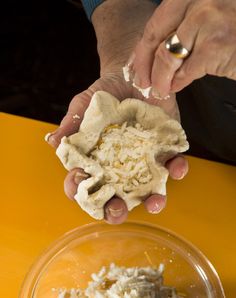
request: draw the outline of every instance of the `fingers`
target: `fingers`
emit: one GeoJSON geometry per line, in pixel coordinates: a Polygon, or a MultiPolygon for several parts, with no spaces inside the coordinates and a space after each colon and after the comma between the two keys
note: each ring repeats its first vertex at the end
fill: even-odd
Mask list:
{"type": "Polygon", "coordinates": [[[142,88],[146,88],[151,85],[152,81],[151,75],[153,62],[155,58],[155,54],[156,50],[159,46],[178,26],[181,22],[184,16],[189,4],[193,0],[184,0],[180,1],[170,0],[166,0],[156,9],[153,15],[148,22],[145,28],[144,33],[142,38],[138,44],[135,50],[135,58],[133,64],[133,68],[135,72],[135,84],[142,88]]]}
{"type": "Polygon", "coordinates": [[[46,140],[49,144],[55,148],[57,148],[60,143],[61,138],[64,136],[68,136],[78,131],[80,123],[81,123],[83,116],[83,115],[89,104],[92,95],[88,89],[87,91],[86,91],[75,96],[72,100],[69,106],[67,113],[61,122],[59,128],[55,131],[52,133],[47,135],[46,140]]]}
{"type": "Polygon", "coordinates": [[[192,35],[192,43],[189,43],[189,48],[192,48],[192,52],[188,58],[184,60],[182,65],[174,75],[171,85],[171,92],[178,92],[195,80],[207,74],[225,76],[224,72],[219,73],[221,66],[227,64],[231,55],[230,51],[227,51],[226,43],[224,41],[224,34],[215,32],[215,29],[212,33],[212,28],[217,28],[216,22],[219,20],[212,18],[208,25],[201,30],[201,23],[205,20],[206,16],[203,12],[194,14],[194,9],[188,16],[178,29],[177,34],[184,36],[186,36],[186,40],[190,40],[190,35],[192,35]]]}
{"type": "MultiPolygon", "coordinates": [[[[180,155],[178,156],[173,158],[166,163],[166,167],[169,171],[169,175],[174,179],[179,180],[181,179],[187,174],[188,170],[188,163],[186,159],[182,156],[180,155]]],[[[148,212],[153,214],[157,214],[159,213],[165,208],[166,204],[166,196],[165,196],[158,194],[153,194],[148,198],[144,201],[144,205],[148,212]]]]}
{"type": "MultiPolygon", "coordinates": [[[[123,200],[117,197],[113,197],[105,206],[105,219],[108,223],[113,224],[120,224],[124,222],[127,218],[128,214],[127,206],[123,200]]],[[[166,196],[158,195],[160,194],[153,194],[144,201],[144,205],[147,211],[152,214],[157,214],[162,211],[165,207],[166,203],[166,196]]]]}
{"type": "Polygon", "coordinates": [[[117,197],[115,197],[113,198],[107,202],[104,208],[105,210],[105,219],[108,223],[113,224],[120,224],[125,221],[128,215],[128,210],[126,205],[124,201],[121,199],[117,197]]]}
{"type": "MultiPolygon", "coordinates": [[[[195,32],[196,36],[195,38],[194,47],[192,44],[192,52],[190,56],[186,59],[179,69],[175,74],[171,84],[171,92],[177,92],[181,90],[195,80],[202,77],[207,74],[222,76],[227,76],[226,72],[222,71],[222,67],[229,64],[230,58],[232,55],[232,51],[228,51],[225,43],[223,39],[223,33],[220,38],[216,37],[214,33],[207,32],[206,34],[205,30],[195,32]],[[210,38],[205,36],[210,35],[210,38]]],[[[199,21],[197,17],[192,18],[192,23],[195,23],[195,26],[200,27],[199,21]]],[[[181,27],[182,31],[191,23],[186,21],[186,25],[181,27]]],[[[191,16],[188,18],[191,19],[191,16]]]]}
{"type": "MultiPolygon", "coordinates": [[[[188,59],[188,58],[184,60],[176,57],[166,49],[165,42],[162,42],[158,48],[155,54],[155,58],[153,64],[151,76],[153,95],[157,94],[157,96],[164,98],[170,93],[170,89],[173,92],[171,88],[172,81],[175,76],[176,72],[188,59]]],[[[176,32],[176,35],[184,48],[186,48],[189,52],[193,48],[198,31],[198,27],[192,22],[192,18],[190,17],[183,21],[176,32]]]]}
{"type": "MultiPolygon", "coordinates": [[[[120,198],[114,197],[106,203],[105,208],[104,206],[105,215],[104,219],[110,224],[121,224],[127,219],[128,213],[127,207],[124,201],[120,198]]],[[[81,169],[76,168],[69,172],[64,182],[64,189],[67,196],[71,199],[73,199],[77,191],[78,186],[83,180],[88,178],[89,176],[81,169]]],[[[173,159],[167,162],[166,167],[168,168],[170,175],[173,179],[181,179],[185,176],[188,171],[188,164],[186,160],[182,156],[178,156],[173,159]]],[[[149,213],[156,214],[160,212],[165,208],[166,202],[166,196],[161,195],[157,194],[153,194],[144,201],[144,205],[146,209],[149,213]]]]}
{"type": "Polygon", "coordinates": [[[148,212],[153,214],[157,214],[161,212],[165,207],[166,203],[166,196],[164,196],[157,194],[153,194],[144,201],[144,205],[148,212]]]}
{"type": "Polygon", "coordinates": [[[75,195],[77,191],[78,186],[83,180],[88,178],[90,176],[81,169],[77,168],[75,168],[68,173],[64,181],[64,190],[67,197],[73,200],[75,195]]]}
{"type": "Polygon", "coordinates": [[[175,58],[170,52],[166,50],[165,46],[165,42],[163,42],[158,48],[155,54],[155,57],[151,74],[152,90],[152,95],[155,97],[165,98],[170,92],[172,79],[176,71],[181,65],[183,61],[184,60],[175,58]]]}
{"type": "MultiPolygon", "coordinates": [[[[125,202],[121,199],[117,197],[113,198],[107,202],[104,208],[105,214],[105,219],[108,223],[113,224],[120,224],[125,221],[128,215],[128,211],[125,202]]],[[[77,191],[78,186],[83,180],[88,178],[89,176],[88,174],[84,173],[85,172],[81,169],[76,168],[76,169],[71,170],[67,175],[64,181],[64,190],[67,197],[73,200],[75,195],[77,191]]]]}
{"type": "Polygon", "coordinates": [[[155,12],[147,24],[142,38],[135,50],[136,55],[133,64],[133,68],[135,73],[136,84],[143,88],[152,87],[152,95],[155,97],[165,97],[170,91],[175,92],[179,91],[188,85],[193,81],[207,74],[226,77],[232,79],[236,79],[235,60],[236,62],[235,45],[236,22],[235,13],[236,5],[234,1],[229,1],[225,4],[221,1],[202,0],[194,1],[195,0],[184,1],[164,0],[155,12]],[[190,56],[183,60],[175,58],[165,47],[165,41],[169,34],[175,32],[184,48],[191,52],[190,56]]]}
{"type": "Polygon", "coordinates": [[[195,80],[204,76],[207,72],[205,66],[208,62],[204,59],[200,53],[200,55],[195,53],[195,50],[188,59],[189,60],[186,60],[182,66],[176,73],[171,84],[171,91],[173,92],[177,92],[181,90],[185,87],[192,83],[195,80]]]}
{"type": "Polygon", "coordinates": [[[176,180],[180,180],[184,178],[188,172],[189,169],[187,160],[181,155],[178,155],[172,159],[168,161],[167,161],[166,165],[165,165],[169,172],[169,174],[171,178],[176,180]]]}
{"type": "MultiPolygon", "coordinates": [[[[155,54],[155,58],[153,63],[151,79],[154,92],[154,94],[156,89],[158,91],[161,97],[165,97],[170,91],[174,92],[172,88],[172,81],[174,77],[175,79],[176,72],[180,67],[188,61],[188,58],[182,59],[177,58],[166,49],[165,42],[162,42],[158,48],[155,54]]],[[[188,14],[176,30],[176,35],[184,48],[186,48],[189,52],[193,49],[199,30],[199,25],[197,22],[191,11],[188,14]]]]}
{"type": "MultiPolygon", "coordinates": [[[[108,223],[113,224],[120,224],[126,220],[128,213],[127,207],[125,203],[122,199],[118,198],[113,198],[105,205],[105,218],[108,223]]],[[[169,171],[170,176],[174,179],[179,180],[183,178],[187,174],[188,170],[188,161],[182,156],[180,155],[167,162],[166,166],[169,171]]],[[[144,201],[144,205],[147,211],[152,214],[157,214],[161,212],[165,208],[166,204],[166,196],[158,194],[153,194],[144,201]]]]}

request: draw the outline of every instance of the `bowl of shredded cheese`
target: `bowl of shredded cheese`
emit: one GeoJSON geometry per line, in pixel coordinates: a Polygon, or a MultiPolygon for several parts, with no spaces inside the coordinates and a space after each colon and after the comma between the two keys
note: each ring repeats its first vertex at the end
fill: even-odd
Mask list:
{"type": "Polygon", "coordinates": [[[216,298],[225,297],[221,283],[216,271],[207,258],[194,246],[174,233],[161,227],[141,222],[127,222],[121,225],[109,225],[105,223],[94,223],[79,227],[67,233],[50,246],[35,263],[26,277],[20,293],[20,298],[40,298],[44,297],[51,298],[123,298],[183,298],[187,297],[216,298]]]}

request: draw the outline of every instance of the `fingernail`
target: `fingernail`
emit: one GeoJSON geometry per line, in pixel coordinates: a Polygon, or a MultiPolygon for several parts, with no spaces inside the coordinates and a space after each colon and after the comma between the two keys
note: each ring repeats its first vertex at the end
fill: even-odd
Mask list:
{"type": "Polygon", "coordinates": [[[49,139],[52,134],[53,133],[47,133],[44,138],[45,141],[48,142],[49,142],[49,139]]]}
{"type": "Polygon", "coordinates": [[[170,95],[169,94],[165,96],[161,96],[160,92],[155,88],[152,88],[152,92],[151,90],[152,94],[152,95],[155,99],[162,100],[166,100],[170,98],[170,95]]]}
{"type": "Polygon", "coordinates": [[[120,209],[114,209],[110,207],[107,209],[108,214],[112,216],[113,217],[117,218],[121,216],[123,214],[123,210],[122,208],[120,209]]]}
{"type": "Polygon", "coordinates": [[[137,73],[135,73],[133,81],[136,87],[140,87],[141,85],[141,81],[137,73]]]}
{"type": "Polygon", "coordinates": [[[155,203],[155,204],[151,210],[149,210],[149,213],[154,214],[158,214],[162,209],[161,205],[160,205],[157,203],[155,203]]]}
{"type": "Polygon", "coordinates": [[[186,174],[186,172],[184,171],[180,171],[176,177],[175,179],[178,180],[182,180],[186,174]]]}
{"type": "Polygon", "coordinates": [[[88,174],[80,172],[76,172],[75,177],[74,175],[74,180],[75,184],[79,185],[77,184],[81,183],[81,181],[86,179],[90,176],[88,174]]]}
{"type": "Polygon", "coordinates": [[[153,97],[156,99],[162,99],[162,98],[159,91],[155,88],[152,88],[151,92],[153,97]]]}
{"type": "Polygon", "coordinates": [[[54,134],[56,133],[54,132],[50,133],[47,133],[44,138],[45,141],[50,145],[54,147],[56,147],[60,144],[58,144],[56,139],[55,138],[54,134]]]}

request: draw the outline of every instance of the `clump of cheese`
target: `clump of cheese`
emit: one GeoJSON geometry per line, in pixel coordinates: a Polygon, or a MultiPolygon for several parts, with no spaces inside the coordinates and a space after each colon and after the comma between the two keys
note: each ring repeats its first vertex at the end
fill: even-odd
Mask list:
{"type": "Polygon", "coordinates": [[[111,125],[106,128],[102,134],[100,139],[95,149],[91,152],[91,156],[100,163],[105,170],[105,183],[121,184],[124,192],[128,192],[132,191],[141,184],[145,184],[152,180],[152,175],[147,162],[146,153],[150,151],[153,146],[156,142],[157,137],[157,133],[153,131],[144,130],[142,126],[138,123],[133,126],[127,126],[127,121],[122,125],[111,125]]]}

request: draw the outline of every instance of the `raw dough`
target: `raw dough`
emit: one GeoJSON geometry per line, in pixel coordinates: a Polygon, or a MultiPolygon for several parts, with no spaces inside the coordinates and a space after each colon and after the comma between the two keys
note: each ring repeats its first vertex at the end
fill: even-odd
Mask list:
{"type": "Polygon", "coordinates": [[[79,184],[75,198],[83,210],[96,219],[104,219],[104,204],[115,195],[122,198],[126,202],[128,211],[140,204],[143,199],[154,193],[165,195],[168,172],[164,165],[166,161],[180,152],[185,152],[189,148],[184,130],[176,120],[172,119],[160,108],[136,99],[126,99],[121,102],[109,93],[102,91],[98,91],[93,96],[90,104],[84,115],[84,118],[80,126],[79,132],[67,137],[63,137],[56,152],[66,169],[81,168],[91,176],[79,184]]]}

